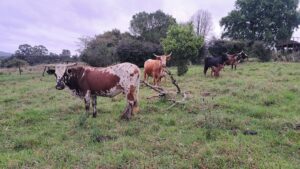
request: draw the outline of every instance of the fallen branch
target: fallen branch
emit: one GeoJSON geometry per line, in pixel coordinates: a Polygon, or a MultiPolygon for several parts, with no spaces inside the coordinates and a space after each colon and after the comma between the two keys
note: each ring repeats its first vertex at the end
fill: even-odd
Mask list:
{"type": "Polygon", "coordinates": [[[159,86],[156,86],[152,85],[145,81],[141,81],[141,83],[145,84],[145,85],[153,90],[159,94],[157,96],[153,96],[146,98],[148,99],[156,97],[163,99],[164,99],[173,103],[173,104],[166,109],[167,110],[179,104],[185,104],[190,97],[189,95],[190,93],[189,91],[181,92],[181,90],[177,82],[174,78],[172,74],[169,70],[165,69],[164,71],[169,75],[172,83],[176,88],[177,90],[177,92],[173,91],[169,91],[159,86]],[[182,97],[179,101],[177,96],[182,97]]]}
{"type": "Polygon", "coordinates": [[[174,78],[172,74],[168,69],[164,69],[165,72],[170,76],[172,84],[177,88],[177,93],[181,93],[181,90],[178,84],[177,83],[177,82],[174,78]]]}
{"type": "Polygon", "coordinates": [[[158,92],[160,97],[163,96],[165,96],[167,92],[161,87],[152,85],[145,81],[141,81],[141,83],[145,84],[147,86],[157,92],[158,92]]]}
{"type": "Polygon", "coordinates": [[[169,106],[166,110],[170,109],[175,106],[179,104],[185,104],[188,98],[187,93],[188,92],[184,92],[183,94],[183,98],[179,101],[173,100],[168,100],[174,102],[171,106],[169,106]]]}

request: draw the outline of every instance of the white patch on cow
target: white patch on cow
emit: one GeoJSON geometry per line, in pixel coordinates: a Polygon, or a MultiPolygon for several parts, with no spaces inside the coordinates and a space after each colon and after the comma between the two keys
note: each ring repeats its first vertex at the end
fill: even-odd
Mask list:
{"type": "MultiPolygon", "coordinates": [[[[135,87],[135,92],[136,98],[139,91],[140,79],[140,71],[138,67],[137,66],[130,63],[123,63],[116,65],[112,66],[102,69],[104,71],[113,75],[115,75],[119,77],[120,78],[119,82],[119,86],[123,88],[123,90],[116,87],[111,88],[108,92],[107,94],[114,96],[123,91],[124,91],[125,95],[127,95],[130,91],[130,86],[131,86],[135,87]]],[[[127,101],[131,104],[133,104],[133,101],[127,101]]]]}
{"type": "Polygon", "coordinates": [[[58,64],[55,66],[55,70],[56,78],[57,82],[62,78],[67,68],[67,65],[63,64],[58,64]]]}

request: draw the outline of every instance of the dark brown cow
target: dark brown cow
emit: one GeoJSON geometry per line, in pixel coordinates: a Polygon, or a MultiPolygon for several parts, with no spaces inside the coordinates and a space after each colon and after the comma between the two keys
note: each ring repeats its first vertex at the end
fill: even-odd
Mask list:
{"type": "Polygon", "coordinates": [[[248,60],[248,56],[242,51],[240,53],[234,54],[230,55],[232,54],[226,54],[228,58],[229,59],[225,62],[227,65],[231,65],[232,70],[234,66],[235,70],[236,70],[237,64],[241,62],[239,61],[241,61],[247,58],[248,60]]]}
{"type": "Polygon", "coordinates": [[[164,55],[160,56],[153,54],[156,56],[156,60],[150,59],[146,60],[144,64],[144,81],[147,81],[149,76],[153,77],[153,81],[154,85],[158,85],[163,77],[165,77],[165,73],[164,70],[166,67],[166,62],[170,60],[171,58],[171,53],[168,55],[164,55]]]}
{"type": "Polygon", "coordinates": [[[90,99],[92,99],[93,113],[93,117],[96,117],[97,112],[96,109],[96,102],[97,96],[113,97],[123,92],[126,96],[128,104],[122,114],[122,118],[129,119],[134,113],[138,111],[138,95],[140,80],[140,72],[139,68],[135,65],[130,63],[123,63],[103,68],[99,68],[84,66],[73,66],[60,64],[55,66],[55,73],[57,85],[56,84],[56,89],[60,90],[64,89],[65,85],[71,90],[78,96],[84,99],[85,103],[85,109],[89,115],[90,99]]]}

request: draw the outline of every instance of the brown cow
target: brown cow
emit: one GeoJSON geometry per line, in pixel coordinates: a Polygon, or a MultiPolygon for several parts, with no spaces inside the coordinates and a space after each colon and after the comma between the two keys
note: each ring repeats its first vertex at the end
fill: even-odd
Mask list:
{"type": "Polygon", "coordinates": [[[231,54],[226,54],[228,58],[229,59],[225,62],[227,65],[231,65],[232,70],[234,66],[235,70],[236,70],[237,64],[244,60],[244,59],[248,59],[248,55],[246,55],[242,50],[240,53],[229,55],[231,54]]]}
{"type": "Polygon", "coordinates": [[[217,65],[219,66],[212,66],[211,72],[211,76],[218,77],[219,77],[220,73],[220,72],[224,67],[224,65],[222,64],[217,65]]]}
{"type": "Polygon", "coordinates": [[[129,119],[133,113],[138,112],[138,95],[140,80],[140,72],[139,68],[135,65],[130,63],[122,63],[111,66],[103,68],[98,68],[86,66],[73,66],[61,64],[55,66],[55,72],[48,71],[46,71],[50,74],[55,73],[56,79],[56,89],[60,90],[64,89],[65,85],[77,96],[84,99],[85,103],[85,108],[88,115],[89,113],[90,103],[90,99],[92,99],[93,113],[93,117],[96,117],[97,113],[96,108],[96,102],[97,96],[113,97],[123,92],[126,96],[128,105],[125,109],[122,114],[122,118],[129,119]]]}
{"type": "Polygon", "coordinates": [[[165,76],[164,71],[164,70],[166,67],[166,62],[170,60],[171,59],[171,55],[172,53],[168,54],[170,55],[163,55],[159,56],[154,54],[155,57],[156,55],[156,60],[150,59],[146,60],[144,64],[144,81],[147,81],[149,76],[153,77],[153,81],[154,85],[158,85],[160,83],[161,79],[161,78],[165,76]]]}
{"type": "Polygon", "coordinates": [[[227,65],[231,65],[232,70],[234,66],[235,68],[235,70],[238,62],[237,58],[238,60],[238,58],[237,54],[229,55],[231,54],[226,54],[228,58],[229,59],[225,62],[227,65]]]}

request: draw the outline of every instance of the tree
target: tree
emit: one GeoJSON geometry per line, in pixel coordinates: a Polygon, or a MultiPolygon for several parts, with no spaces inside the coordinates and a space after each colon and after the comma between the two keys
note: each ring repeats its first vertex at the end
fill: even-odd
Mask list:
{"type": "Polygon", "coordinates": [[[263,41],[269,44],[274,45],[277,41],[288,40],[292,36],[293,32],[298,26],[300,22],[299,12],[297,10],[299,0],[237,0],[235,4],[235,9],[229,13],[229,15],[221,19],[220,25],[224,27],[224,31],[221,37],[226,37],[234,39],[239,39],[257,41],[263,41]]]}
{"type": "Polygon", "coordinates": [[[165,53],[169,53],[172,52],[172,60],[174,60],[176,65],[177,65],[177,73],[179,76],[185,74],[188,70],[188,61],[193,57],[197,56],[199,50],[202,46],[204,41],[202,37],[197,37],[193,30],[193,28],[191,24],[187,24],[189,25],[175,25],[171,26],[167,33],[167,36],[162,42],[165,53]]]}
{"type": "Polygon", "coordinates": [[[154,58],[153,53],[160,54],[162,54],[163,50],[161,45],[150,42],[147,42],[131,36],[127,36],[127,37],[122,38],[117,48],[117,53],[121,62],[130,62],[142,67],[147,59],[154,58]]]}
{"type": "Polygon", "coordinates": [[[70,50],[67,49],[63,49],[61,54],[59,55],[62,57],[70,58],[71,57],[71,53],[70,50]]]}
{"type": "Polygon", "coordinates": [[[19,59],[15,58],[11,58],[13,59],[10,59],[3,63],[4,65],[4,67],[9,67],[7,68],[13,67],[17,67],[19,71],[20,76],[22,72],[22,71],[21,67],[27,65],[29,65],[27,64],[29,63],[24,60],[19,59]]]}
{"type": "Polygon", "coordinates": [[[45,46],[41,45],[39,45],[32,47],[31,45],[27,44],[22,44],[21,46],[20,44],[18,49],[13,56],[17,58],[18,59],[24,60],[30,64],[31,65],[35,64],[42,63],[45,61],[48,54],[48,50],[45,46]]]}
{"type": "Polygon", "coordinates": [[[82,42],[85,47],[81,52],[80,56],[81,60],[91,65],[92,66],[105,66],[110,65],[119,61],[118,54],[117,56],[116,49],[118,44],[121,39],[122,36],[119,30],[115,29],[114,30],[106,32],[103,34],[98,35],[93,38],[87,38],[89,39],[84,38],[82,42]]]}
{"type": "Polygon", "coordinates": [[[28,44],[21,44],[23,45],[19,45],[18,50],[17,49],[14,55],[16,57],[19,59],[26,60],[27,62],[27,60],[32,54],[32,46],[28,44]]]}
{"type": "Polygon", "coordinates": [[[197,36],[201,36],[205,39],[210,31],[211,31],[212,27],[212,19],[211,15],[208,11],[202,10],[198,10],[191,18],[190,20],[193,25],[194,29],[194,30],[197,36]]]}
{"type": "Polygon", "coordinates": [[[34,46],[32,49],[32,55],[35,56],[44,56],[48,55],[48,50],[45,46],[41,45],[36,45],[38,46],[34,46]]]}
{"type": "Polygon", "coordinates": [[[153,13],[151,13],[142,12],[135,14],[130,22],[130,29],[133,34],[133,35],[142,37],[143,40],[148,41],[155,43],[160,43],[161,39],[166,37],[167,29],[168,31],[169,26],[175,24],[176,22],[175,18],[174,18],[170,15],[165,14],[165,13],[160,10],[157,11],[153,13]]]}

